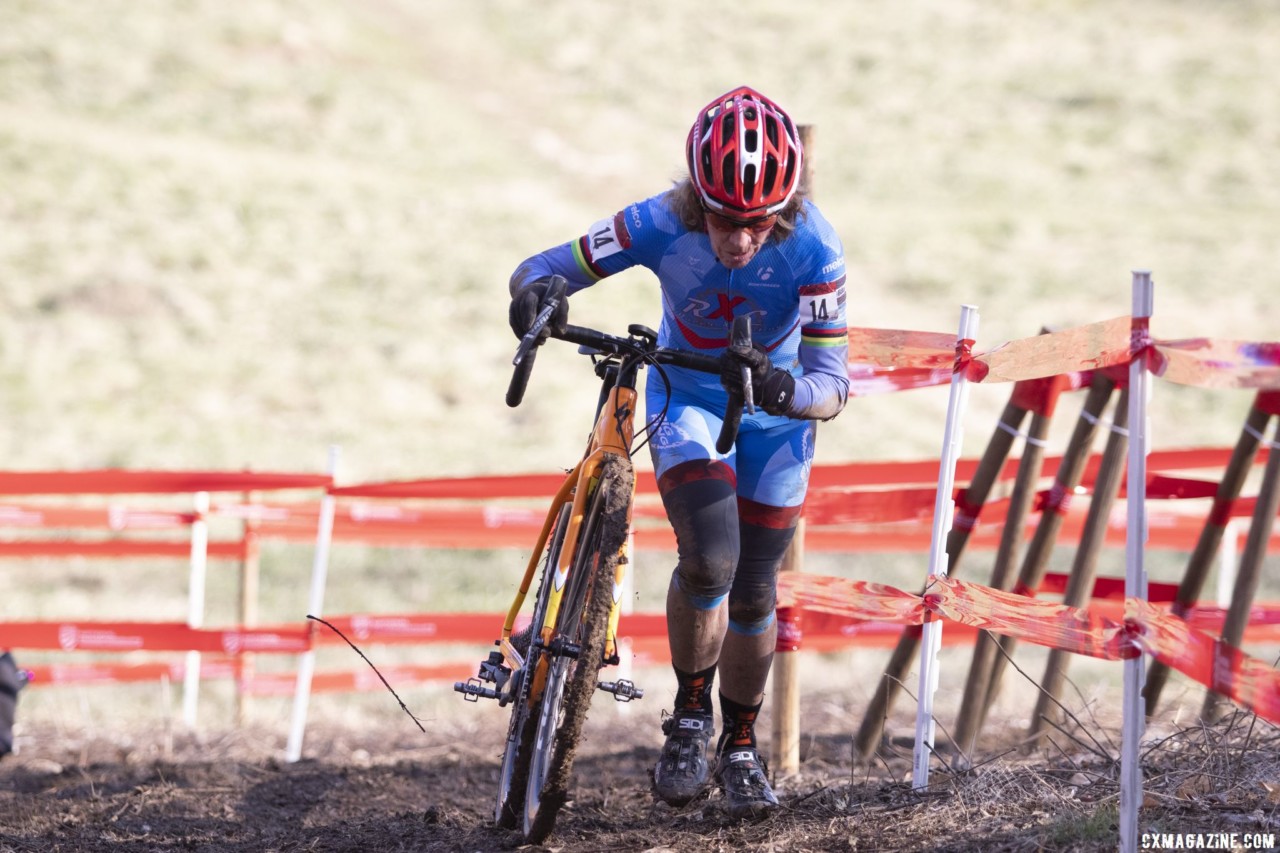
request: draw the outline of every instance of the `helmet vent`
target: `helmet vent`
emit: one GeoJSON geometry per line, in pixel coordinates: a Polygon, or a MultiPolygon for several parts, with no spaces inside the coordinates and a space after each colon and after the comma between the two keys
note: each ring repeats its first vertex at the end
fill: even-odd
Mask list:
{"type": "Polygon", "coordinates": [[[743,180],[743,195],[747,198],[751,198],[755,193],[755,188],[757,176],[757,168],[753,165],[749,165],[744,169],[743,180]]]}
{"type": "Polygon", "coordinates": [[[773,147],[777,147],[779,134],[777,121],[771,117],[765,119],[765,133],[769,143],[773,147]]]}
{"type": "Polygon", "coordinates": [[[777,173],[777,163],[775,159],[770,158],[766,160],[764,168],[764,175],[763,182],[766,195],[776,185],[777,173]]]}
{"type": "Polygon", "coordinates": [[[735,193],[735,178],[733,164],[730,159],[725,159],[722,163],[722,178],[724,190],[727,194],[732,195],[735,193]]]}
{"type": "Polygon", "coordinates": [[[753,129],[746,132],[745,137],[745,147],[748,152],[756,152],[759,148],[758,132],[753,129]]]}

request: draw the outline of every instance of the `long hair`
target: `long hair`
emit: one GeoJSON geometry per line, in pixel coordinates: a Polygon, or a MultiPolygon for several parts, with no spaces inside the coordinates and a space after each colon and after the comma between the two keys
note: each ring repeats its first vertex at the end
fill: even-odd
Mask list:
{"type": "MultiPolygon", "coordinates": [[[[705,213],[700,195],[690,179],[686,177],[679,181],[668,194],[669,202],[673,211],[687,229],[691,231],[703,232],[707,230],[705,213]]],[[[807,194],[799,187],[778,215],[778,219],[768,238],[771,242],[780,242],[790,236],[804,216],[803,202],[807,194]]]]}

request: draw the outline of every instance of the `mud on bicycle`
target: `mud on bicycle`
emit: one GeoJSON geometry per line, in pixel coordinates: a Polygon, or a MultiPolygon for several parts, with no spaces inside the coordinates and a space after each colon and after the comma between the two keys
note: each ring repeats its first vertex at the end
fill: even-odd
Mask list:
{"type": "MultiPolygon", "coordinates": [[[[500,826],[519,829],[531,844],[545,840],[569,794],[572,764],[592,697],[598,689],[623,702],[643,698],[643,690],[628,680],[597,681],[601,666],[619,664],[617,645],[621,591],[628,566],[627,543],[634,492],[633,446],[639,370],[651,366],[658,380],[666,383],[664,364],[720,374],[721,358],[657,346],[657,333],[642,325],[631,325],[625,338],[578,326],[550,327],[561,300],[567,299],[565,279],[554,277],[541,310],[517,349],[506,403],[515,407],[522,401],[540,343],[551,337],[579,344],[579,352],[590,357],[601,385],[594,426],[581,461],[567,474],[554,496],[497,641],[475,677],[454,686],[468,700],[492,699],[511,710],[493,815],[500,826]],[[517,633],[514,626],[537,579],[529,625],[517,633]]],[[[717,444],[724,453],[734,444],[745,400],[751,400],[748,371],[744,395],[731,395],[717,444]]],[[[745,318],[737,318],[733,328],[733,347],[750,348],[750,328],[745,318]]],[[[656,428],[665,413],[652,414],[644,430],[656,428]]]]}

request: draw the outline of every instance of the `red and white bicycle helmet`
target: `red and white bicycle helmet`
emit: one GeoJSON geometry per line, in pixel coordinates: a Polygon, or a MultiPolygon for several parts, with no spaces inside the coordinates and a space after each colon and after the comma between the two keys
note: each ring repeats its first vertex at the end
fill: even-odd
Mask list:
{"type": "Polygon", "coordinates": [[[686,150],[690,176],[707,208],[749,218],[776,213],[786,205],[798,186],[801,170],[802,148],[796,127],[786,112],[765,96],[749,87],[743,86],[729,92],[707,105],[698,115],[689,133],[686,150]]]}

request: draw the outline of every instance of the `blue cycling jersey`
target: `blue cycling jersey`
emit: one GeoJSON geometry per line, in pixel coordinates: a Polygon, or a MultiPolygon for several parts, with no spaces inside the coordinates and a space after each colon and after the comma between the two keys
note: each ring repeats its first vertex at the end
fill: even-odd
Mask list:
{"type": "MultiPolygon", "coordinates": [[[[576,240],[557,246],[526,259],[511,277],[511,291],[556,273],[568,279],[570,295],[637,264],[654,272],[661,288],[663,313],[658,332],[661,346],[718,355],[726,349],[734,316],[750,316],[753,342],[764,346],[774,367],[789,371],[796,379],[795,395],[786,416],[771,416],[760,410],[743,418],[742,433],[762,431],[793,448],[790,485],[760,488],[754,498],[780,506],[793,506],[802,501],[812,451],[811,424],[790,423],[796,429],[784,429],[791,419],[828,419],[842,411],[848,391],[844,255],[840,239],[816,206],[806,200],[790,235],[766,241],[747,265],[732,271],[718,262],[706,232],[687,229],[674,210],[674,189],[636,203],[597,223],[576,240]]],[[[659,476],[669,466],[699,454],[715,459],[714,434],[691,436],[685,406],[700,408],[697,419],[720,417],[728,400],[718,376],[682,368],[666,367],[674,394],[668,407],[668,422],[682,434],[679,442],[663,441],[655,434],[653,448],[659,476]]],[[[646,395],[651,418],[665,401],[665,388],[651,376],[646,395]]],[[[763,448],[755,455],[763,459],[773,456],[763,448]]]]}
{"type": "MultiPolygon", "coordinates": [[[[531,257],[519,266],[511,281],[512,292],[529,282],[558,273],[568,279],[571,294],[618,272],[640,264],[655,272],[661,287],[663,314],[659,330],[660,345],[717,355],[726,348],[734,315],[751,317],[753,341],[766,347],[773,365],[797,376],[796,393],[788,415],[799,418],[830,418],[842,409],[848,392],[844,257],[840,238],[814,205],[806,200],[793,232],[783,240],[767,240],[746,267],[732,271],[718,262],[706,233],[687,230],[673,211],[670,191],[632,205],[592,226],[584,236],[531,257]]],[[[670,371],[682,387],[707,391],[707,403],[723,405],[724,392],[715,376],[677,369],[670,371]]]]}

